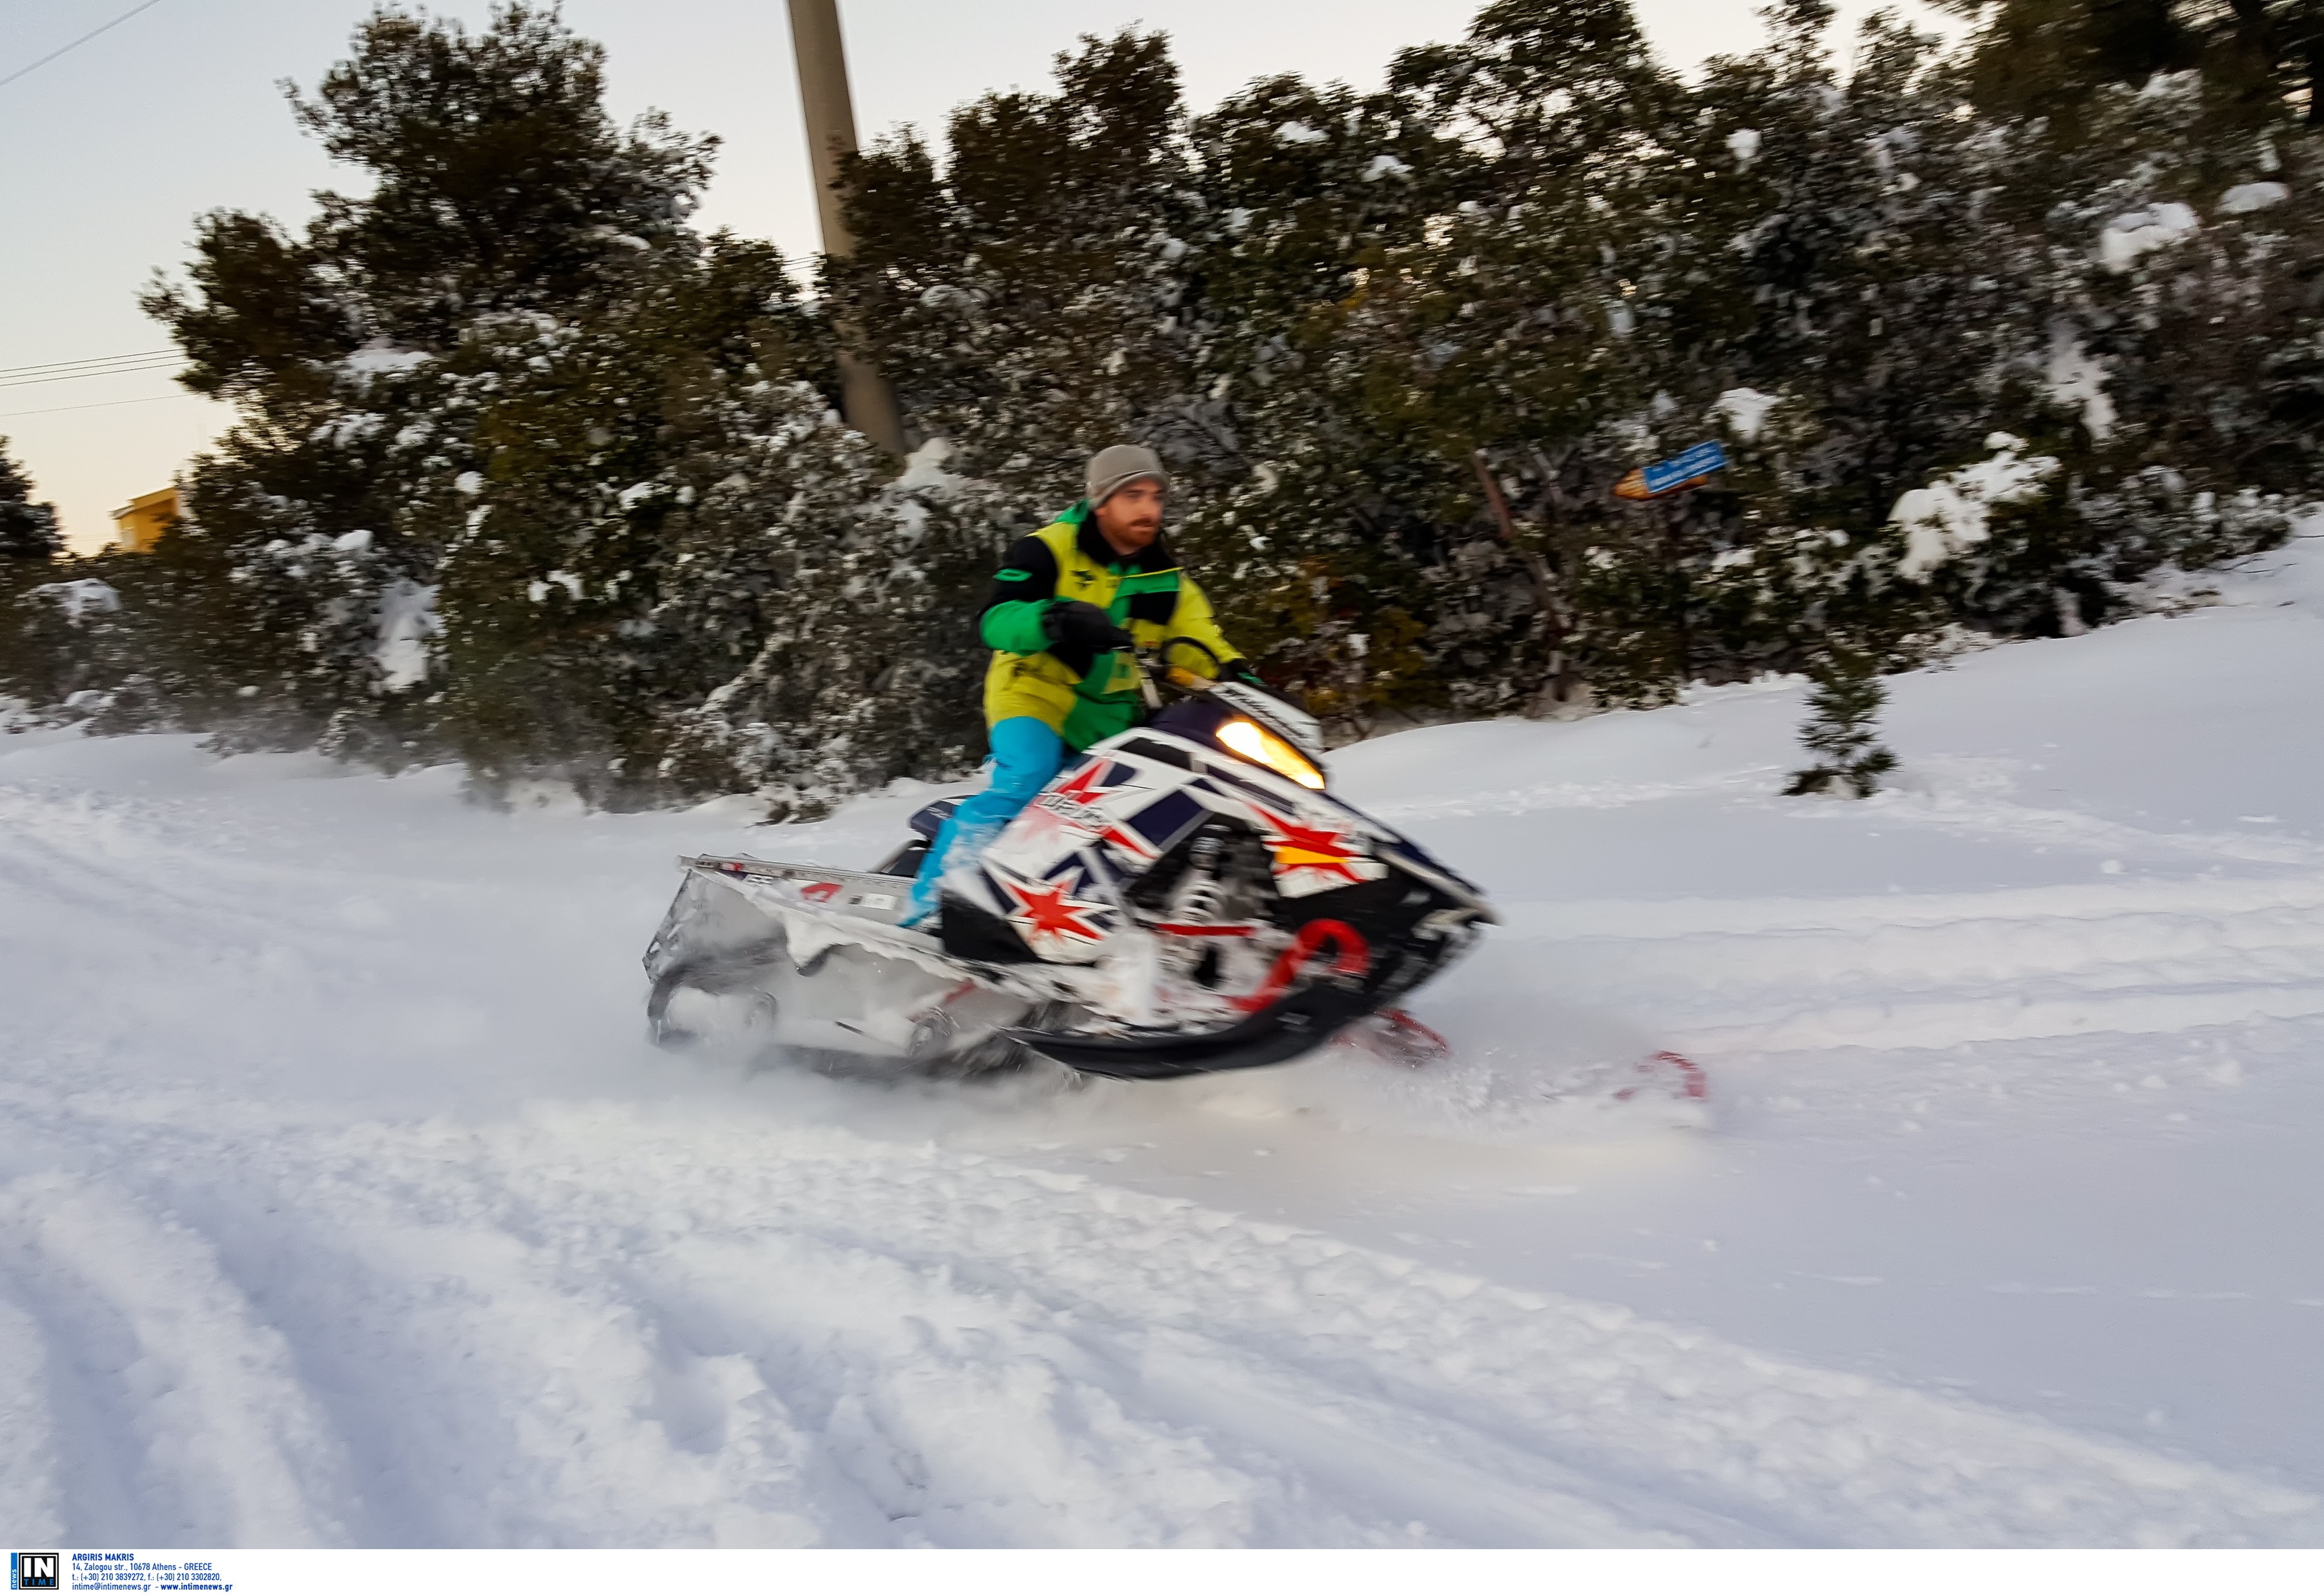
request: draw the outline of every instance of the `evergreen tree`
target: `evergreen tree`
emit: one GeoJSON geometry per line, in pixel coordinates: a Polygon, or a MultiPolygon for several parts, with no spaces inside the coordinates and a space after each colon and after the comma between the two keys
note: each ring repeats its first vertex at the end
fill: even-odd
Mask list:
{"type": "MultiPolygon", "coordinates": [[[[1493,0],[1461,41],[1406,52],[1376,94],[1277,76],[1191,116],[1159,35],[1084,39],[1049,91],[986,96],[931,142],[907,129],[876,143],[847,172],[858,254],[823,264],[815,302],[770,249],[687,226],[710,145],[604,114],[601,54],[542,11],[507,5],[483,32],[383,9],[297,114],[368,182],[298,233],[237,213],[205,218],[187,281],[148,296],[190,356],[189,383],[237,402],[240,424],[190,475],[191,515],[149,556],[88,566],[118,605],[41,598],[0,644],[9,692],[97,705],[99,723],[198,725],[231,745],[317,746],[379,763],[458,756],[487,794],[549,777],[614,806],[752,788],[796,815],[896,777],[954,773],[978,752],[975,595],[999,550],[1076,498],[1086,452],[1127,438],[1160,447],[1182,486],[1173,533],[1264,673],[1352,736],[1412,719],[1664,702],[1687,684],[1812,668],[1833,693],[1868,691],[1951,632],[2046,636],[2135,612],[2140,578],[2270,547],[2324,484],[2324,133],[2317,130],[2311,0],[2200,7],[2129,0],[2001,0],[1956,51],[1879,15],[1838,59],[1829,0],[1775,0],[1764,45],[1683,80],[1656,63],[1625,0],[1493,0]],[[831,413],[843,334],[895,373],[918,452],[902,477],[831,413]],[[1644,505],[1612,492],[1632,468],[1714,436],[1731,463],[1705,486],[1644,505]]],[[[1838,781],[1878,750],[1835,742],[1838,781]]]]}
{"type": "MultiPolygon", "coordinates": [[[[324,745],[388,763],[450,749],[494,767],[483,743],[496,731],[563,723],[577,742],[569,715],[604,717],[605,693],[589,693],[552,645],[537,671],[503,698],[483,683],[449,693],[437,601],[460,597],[438,568],[471,513],[456,484],[521,475],[543,497],[567,484],[546,458],[629,465],[656,449],[669,348],[648,306],[692,290],[706,251],[683,223],[706,171],[710,143],[677,136],[657,115],[622,131],[603,109],[603,51],[567,32],[551,11],[500,5],[484,32],[383,7],[356,30],[354,54],[293,105],[302,126],[370,180],[364,195],[318,194],[318,215],[301,237],[239,212],[205,217],[186,285],[156,285],[145,301],[189,355],[187,386],[236,401],[240,422],[193,470],[178,564],[208,567],[200,590],[235,595],[225,614],[197,603],[154,624],[174,635],[163,657],[195,656],[175,712],[236,745],[324,745]],[[566,405],[562,435],[534,413],[559,378],[546,351],[566,340],[591,343],[604,414],[579,418],[566,405]],[[599,320],[648,327],[630,362],[578,330],[599,320]]],[[[558,540],[589,542],[603,521],[563,513],[563,501],[514,570],[504,558],[482,567],[506,597],[576,562],[558,540]]],[[[749,331],[727,325],[685,351],[681,373],[705,357],[737,372],[749,356],[749,331]]],[[[586,634],[621,625],[620,617],[558,613],[586,634]]],[[[460,634],[493,659],[493,626],[460,634]]],[[[742,320],[766,310],[755,283],[742,320]]],[[[505,553],[497,527],[477,551],[505,553]]],[[[542,640],[520,627],[519,651],[542,640]]]]}
{"type": "Polygon", "coordinates": [[[983,751],[981,689],[985,662],[970,622],[1001,544],[992,490],[948,473],[942,443],[924,447],[901,477],[882,484],[887,467],[864,439],[842,429],[816,396],[796,389],[765,394],[763,419],[730,456],[701,462],[704,489],[672,545],[687,579],[669,582],[658,622],[674,630],[733,638],[721,678],[675,715],[660,772],[676,788],[690,792],[758,791],[777,818],[813,816],[844,797],[900,778],[956,774],[973,767],[983,751]],[[737,627],[727,605],[754,605],[759,618],[737,627]]]}
{"type": "Polygon", "coordinates": [[[927,146],[908,132],[882,142],[848,164],[849,212],[859,246],[851,260],[825,262],[825,285],[840,319],[862,329],[919,435],[947,440],[955,467],[1001,490],[1029,530],[1073,502],[1081,465],[1094,449],[1128,438],[1150,444],[1178,466],[1198,469],[1222,442],[1196,393],[1187,242],[1203,204],[1194,189],[1176,74],[1162,36],[1124,32],[1056,59],[1056,92],[991,94],[953,115],[942,175],[927,146]]]}
{"type": "Polygon", "coordinates": [[[1794,796],[1829,792],[1842,788],[1856,798],[1868,798],[1879,788],[1879,778],[1897,768],[1895,755],[1878,742],[1877,715],[1888,695],[1877,678],[1876,661],[1867,653],[1836,648],[1815,670],[1816,687],[1809,698],[1810,715],[1800,733],[1802,743],[1817,757],[1815,764],[1791,776],[1784,795],[1794,796]]]}
{"type": "Polygon", "coordinates": [[[32,502],[33,484],[7,452],[7,439],[0,437],[0,567],[45,567],[61,552],[62,541],[52,504],[32,502]]]}
{"type": "Polygon", "coordinates": [[[1950,8],[1982,22],[1968,56],[1971,85],[1982,106],[1998,116],[2024,122],[2039,119],[2069,143],[2080,135],[2098,91],[2109,88],[2140,88],[2158,75],[2198,72],[2210,122],[2226,127],[2262,127],[2282,120],[2287,105],[2294,106],[2310,126],[2324,126],[2324,5],[2316,0],[2232,0],[2217,5],[2190,5],[2168,0],[2005,0],[1994,6],[1978,0],[1942,0],[1950,8]]]}

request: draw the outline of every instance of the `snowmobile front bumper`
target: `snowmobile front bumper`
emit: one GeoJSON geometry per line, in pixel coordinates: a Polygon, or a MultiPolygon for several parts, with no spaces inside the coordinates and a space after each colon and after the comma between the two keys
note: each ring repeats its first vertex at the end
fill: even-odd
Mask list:
{"type": "Polygon", "coordinates": [[[1008,1031],[1009,1038],[1084,1074],[1126,1080],[1157,1080],[1280,1064],[1321,1046],[1343,1028],[1371,1013],[1381,1000],[1379,993],[1326,982],[1296,991],[1227,1028],[1204,1034],[1139,1028],[1114,1034],[1045,1032],[1028,1028],[1008,1031]]]}

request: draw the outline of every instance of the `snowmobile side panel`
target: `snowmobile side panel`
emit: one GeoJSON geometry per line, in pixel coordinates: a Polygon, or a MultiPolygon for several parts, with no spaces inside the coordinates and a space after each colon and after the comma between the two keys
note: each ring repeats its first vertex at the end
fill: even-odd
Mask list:
{"type": "Polygon", "coordinates": [[[781,863],[751,857],[682,856],[680,865],[720,880],[761,906],[800,907],[892,927],[907,908],[908,893],[890,875],[825,866],[781,863]]]}

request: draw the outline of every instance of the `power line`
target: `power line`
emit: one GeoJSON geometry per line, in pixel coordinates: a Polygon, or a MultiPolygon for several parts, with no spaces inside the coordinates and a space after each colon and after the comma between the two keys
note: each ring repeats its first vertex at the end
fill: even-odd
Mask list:
{"type": "Polygon", "coordinates": [[[51,375],[0,380],[0,388],[30,385],[166,369],[177,366],[180,363],[176,356],[164,359],[86,371],[71,372],[51,375]]]}
{"type": "Polygon", "coordinates": [[[143,0],[132,9],[5,78],[0,78],[0,88],[4,88],[24,76],[117,26],[157,4],[160,0],[143,0]]]}
{"type": "Polygon", "coordinates": [[[0,382],[0,389],[120,374],[128,374],[171,369],[180,363],[173,357],[135,365],[125,365],[98,370],[69,373],[58,375],[33,377],[0,382]]]}
{"type": "Polygon", "coordinates": [[[171,399],[198,397],[189,393],[161,395],[146,398],[13,412],[0,412],[0,419],[12,419],[16,417],[42,415],[97,408],[108,408],[161,401],[171,399]]]}
{"type": "Polygon", "coordinates": [[[171,354],[174,350],[163,348],[111,356],[47,363],[12,368],[0,368],[0,379],[77,368],[109,365],[123,362],[151,359],[171,354]]]}

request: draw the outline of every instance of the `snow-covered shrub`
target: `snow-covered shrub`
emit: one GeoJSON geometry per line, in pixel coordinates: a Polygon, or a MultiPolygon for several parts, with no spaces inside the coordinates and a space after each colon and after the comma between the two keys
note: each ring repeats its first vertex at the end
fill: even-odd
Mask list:
{"type": "Polygon", "coordinates": [[[18,713],[24,724],[89,718],[101,705],[103,687],[124,674],[118,622],[120,595],[115,588],[92,576],[26,585],[8,597],[5,613],[0,613],[0,691],[33,713],[18,713]]]}
{"type": "Polygon", "coordinates": [[[816,302],[771,250],[689,227],[708,152],[651,117],[623,131],[602,109],[602,57],[546,14],[505,8],[484,32],[383,11],[300,115],[372,190],[326,198],[303,235],[230,212],[205,218],[188,282],[148,300],[191,358],[190,384],[237,401],[244,421],[189,477],[192,519],[143,562],[102,567],[122,607],[76,645],[125,723],[198,724],[233,746],[316,745],[380,763],[457,755],[488,793],[543,779],[608,805],[752,788],[796,813],[896,777],[953,774],[977,756],[975,595],[997,551],[1074,500],[1087,452],[1128,438],[1161,448],[1180,486],[1173,536],[1261,671],[1352,736],[1412,719],[1662,702],[1690,683],[1826,666],[1842,651],[1895,668],[1946,635],[2067,632],[2122,613],[2132,584],[2267,546],[2324,484],[2324,150],[2301,59],[2237,9],[1998,0],[1951,51],[1883,14],[1837,59],[1827,0],[1777,0],[1764,46],[1683,79],[1655,60],[1624,0],[1495,0],[1459,41],[1406,51],[1376,93],[1275,77],[1191,116],[1158,34],[1085,41],[1049,91],[987,96],[953,116],[940,147],[905,129],[849,168],[856,255],[823,264],[816,302]],[[892,374],[918,455],[902,477],[832,415],[843,340],[892,374]],[[1702,489],[1646,506],[1613,494],[1632,468],[1716,436],[1732,463],[1702,489]]]}
{"type": "Polygon", "coordinates": [[[677,712],[662,771],[676,787],[693,792],[757,790],[778,816],[814,816],[844,796],[903,777],[965,770],[982,755],[982,654],[967,620],[1007,536],[995,523],[991,490],[947,472],[943,442],[924,445],[901,477],[881,485],[882,466],[864,440],[794,399],[792,432],[755,440],[788,457],[734,473],[706,492],[674,542],[690,578],[673,591],[659,618],[671,626],[705,630],[723,624],[738,646],[727,676],[695,705],[677,712]]]}

